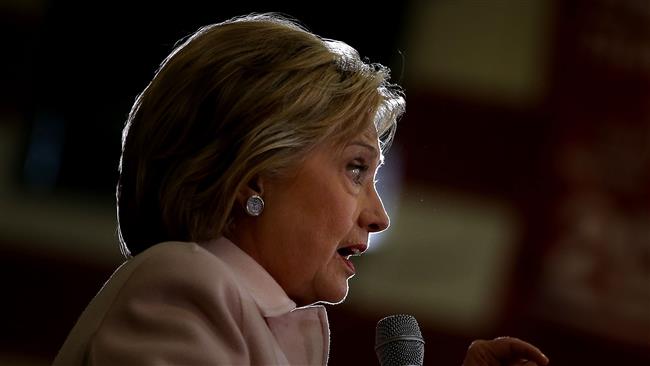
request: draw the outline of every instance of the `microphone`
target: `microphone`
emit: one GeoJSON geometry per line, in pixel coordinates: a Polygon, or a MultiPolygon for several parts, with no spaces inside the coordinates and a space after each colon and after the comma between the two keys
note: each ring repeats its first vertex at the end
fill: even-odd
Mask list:
{"type": "Polygon", "coordinates": [[[423,365],[424,351],[424,341],[418,324],[415,318],[410,315],[399,314],[386,317],[377,322],[375,342],[375,350],[381,366],[386,366],[423,365]]]}

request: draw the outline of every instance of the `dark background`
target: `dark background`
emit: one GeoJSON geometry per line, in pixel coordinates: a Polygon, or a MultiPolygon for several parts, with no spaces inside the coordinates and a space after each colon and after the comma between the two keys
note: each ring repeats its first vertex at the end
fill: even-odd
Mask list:
{"type": "MultiPolygon", "coordinates": [[[[401,121],[395,147],[403,159],[402,192],[405,201],[416,187],[477,201],[495,200],[511,207],[521,224],[510,254],[514,259],[502,278],[504,292],[498,294],[498,311],[486,327],[455,327],[433,315],[419,320],[427,343],[426,364],[459,365],[471,340],[511,334],[535,343],[550,357],[553,365],[649,364],[650,356],[650,70],[650,8],[645,1],[530,1],[530,6],[543,3],[548,10],[540,72],[544,86],[537,97],[525,101],[502,98],[496,87],[494,93],[474,93],[471,87],[455,89],[415,73],[418,54],[410,29],[414,14],[434,6],[454,6],[450,1],[406,1],[383,5],[354,2],[303,3],[277,2],[113,2],[101,4],[83,2],[35,0],[0,3],[0,28],[4,36],[0,93],[0,245],[3,298],[0,364],[49,364],[81,311],[121,261],[111,221],[122,126],[132,103],[178,40],[204,25],[251,12],[279,11],[295,17],[318,35],[345,41],[370,60],[391,66],[394,81],[406,87],[407,113],[401,121]],[[98,245],[92,233],[98,233],[115,247],[98,245]]],[[[373,342],[376,320],[393,312],[390,304],[378,303],[366,307],[355,301],[329,308],[332,336],[330,364],[374,364],[373,342]]],[[[468,9],[474,6],[490,7],[486,2],[465,0],[457,2],[468,9]]],[[[461,13],[461,28],[479,20],[461,13]]],[[[505,11],[513,1],[492,2],[505,11]]],[[[460,42],[473,34],[448,34],[460,42]]],[[[501,42],[510,43],[512,34],[503,34],[501,42]]]]}

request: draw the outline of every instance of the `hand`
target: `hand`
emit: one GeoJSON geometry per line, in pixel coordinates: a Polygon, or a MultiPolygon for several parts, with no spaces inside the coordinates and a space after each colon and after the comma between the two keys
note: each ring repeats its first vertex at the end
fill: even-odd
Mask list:
{"type": "Polygon", "coordinates": [[[549,360],[539,349],[532,345],[519,339],[510,337],[501,337],[491,340],[478,340],[473,342],[468,350],[462,366],[544,366],[548,364],[549,360]]]}

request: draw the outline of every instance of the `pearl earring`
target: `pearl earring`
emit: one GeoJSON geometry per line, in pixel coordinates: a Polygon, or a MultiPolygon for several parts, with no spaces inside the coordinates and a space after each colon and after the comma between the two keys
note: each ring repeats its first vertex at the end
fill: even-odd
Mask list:
{"type": "Polygon", "coordinates": [[[246,205],[245,209],[248,215],[253,216],[259,216],[262,212],[264,208],[264,202],[262,198],[258,195],[253,195],[247,199],[246,205]]]}

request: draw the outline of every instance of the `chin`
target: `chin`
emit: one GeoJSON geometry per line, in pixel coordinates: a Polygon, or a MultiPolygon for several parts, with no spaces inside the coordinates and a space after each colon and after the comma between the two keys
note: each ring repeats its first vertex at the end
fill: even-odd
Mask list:
{"type": "Polygon", "coordinates": [[[346,299],[348,292],[349,288],[346,283],[346,287],[336,290],[338,291],[331,291],[333,292],[327,295],[329,296],[324,296],[322,300],[319,301],[319,302],[333,305],[341,303],[346,299]]]}

